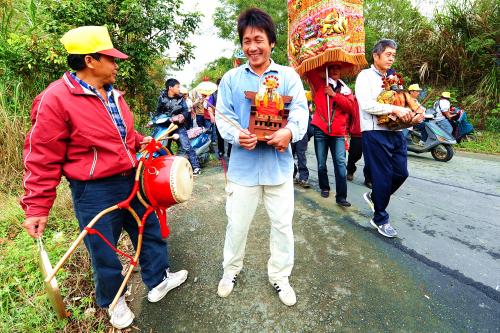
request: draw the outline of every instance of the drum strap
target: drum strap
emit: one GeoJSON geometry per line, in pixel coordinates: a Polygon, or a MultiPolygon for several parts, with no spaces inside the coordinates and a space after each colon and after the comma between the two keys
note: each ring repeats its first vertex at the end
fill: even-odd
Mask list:
{"type": "Polygon", "coordinates": [[[84,229],[91,235],[96,235],[100,237],[111,249],[117,253],[125,257],[130,260],[131,265],[137,266],[137,262],[129,255],[123,252],[112,245],[98,230],[91,228],[85,227],[84,229]]]}
{"type": "Polygon", "coordinates": [[[167,238],[170,232],[170,229],[167,223],[167,218],[166,209],[161,208],[157,207],[159,208],[155,208],[155,211],[157,216],[159,220],[160,227],[162,238],[167,238]]]}

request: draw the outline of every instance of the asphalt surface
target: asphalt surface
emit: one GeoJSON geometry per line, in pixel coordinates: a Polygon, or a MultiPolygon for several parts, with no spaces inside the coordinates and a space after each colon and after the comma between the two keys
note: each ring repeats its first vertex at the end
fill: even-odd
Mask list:
{"type": "MultiPolygon", "coordinates": [[[[234,290],[228,298],[222,299],[216,295],[217,285],[222,273],[221,263],[226,221],[225,210],[224,174],[220,166],[205,168],[202,175],[196,178],[192,200],[169,209],[169,221],[172,231],[168,239],[172,270],[188,269],[190,274],[185,284],[169,293],[163,300],[154,304],[149,303],[138,273],[131,282],[131,307],[136,315],[133,331],[139,329],[144,332],[312,332],[360,331],[365,332],[500,332],[500,220],[499,157],[457,154],[449,163],[435,162],[430,155],[409,155],[410,177],[392,199],[389,208],[392,223],[400,234],[399,239],[387,239],[377,233],[368,223],[370,211],[362,199],[362,193],[366,191],[360,170],[355,175],[354,181],[349,183],[348,199],[354,206],[346,209],[335,205],[333,192],[328,199],[321,198],[317,185],[317,169],[311,141],[308,153],[312,188],[306,189],[296,186],[296,205],[294,219],[295,249],[295,264],[290,281],[297,294],[298,304],[289,308],[281,303],[267,280],[266,265],[269,254],[269,223],[265,210],[259,207],[248,238],[244,269],[234,290]]],[[[333,174],[330,179],[334,190],[333,174]]]]}

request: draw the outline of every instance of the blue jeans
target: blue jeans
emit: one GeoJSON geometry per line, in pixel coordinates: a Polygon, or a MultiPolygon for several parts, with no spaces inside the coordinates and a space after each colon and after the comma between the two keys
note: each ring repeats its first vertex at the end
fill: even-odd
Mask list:
{"type": "Polygon", "coordinates": [[[204,126],[209,134],[211,138],[211,141],[214,145],[217,141],[217,136],[216,131],[215,124],[213,123],[208,119],[204,119],[204,126]]]}
{"type": "Polygon", "coordinates": [[[328,178],[326,162],[329,149],[331,152],[333,161],[336,187],[336,200],[338,201],[347,198],[347,183],[345,139],[344,137],[333,136],[329,136],[317,127],[314,127],[314,138],[315,150],[318,166],[318,175],[319,185],[321,190],[330,190],[330,187],[328,178]]]}
{"type": "Polygon", "coordinates": [[[196,122],[199,128],[200,127],[204,127],[204,116],[202,115],[196,115],[196,122]]]}
{"type": "Polygon", "coordinates": [[[297,165],[294,164],[294,178],[297,171],[299,174],[298,180],[302,181],[307,181],[309,177],[309,171],[307,167],[307,160],[306,156],[308,141],[309,140],[307,132],[302,139],[296,142],[291,144],[292,150],[292,154],[297,156],[297,165]]]}
{"type": "MultiPolygon", "coordinates": [[[[127,198],[131,192],[134,182],[134,174],[127,176],[116,176],[90,181],[69,180],[75,213],[81,231],[100,211],[110,207],[127,198]]],[[[95,284],[97,304],[101,307],[108,307],[117,293],[124,278],[122,274],[122,266],[116,253],[97,235],[88,235],[83,239],[90,256],[93,269],[93,275],[95,284]]],[[[141,274],[144,283],[150,289],[154,288],[162,281],[165,271],[169,267],[167,243],[161,237],[160,228],[156,214],[150,214],[146,222],[144,228],[142,249],[140,255],[141,274]]],[[[115,248],[123,229],[128,233],[134,247],[137,248],[138,232],[138,227],[136,222],[127,210],[117,210],[103,216],[93,227],[101,233],[115,248]]],[[[141,218],[146,208],[135,198],[130,205],[141,218]]]]}
{"type": "Polygon", "coordinates": [[[407,163],[407,144],[403,133],[399,131],[389,131],[374,130],[363,132],[362,136],[363,154],[365,158],[365,162],[368,166],[372,183],[372,200],[374,204],[375,211],[373,220],[375,224],[382,225],[389,222],[389,215],[386,211],[391,196],[404,182],[408,176],[407,163]]]}
{"type": "Polygon", "coordinates": [[[176,131],[179,135],[179,141],[178,139],[179,149],[176,155],[187,155],[188,159],[190,162],[193,169],[200,168],[200,164],[197,157],[195,152],[191,145],[190,141],[188,137],[186,128],[184,127],[179,127],[176,131]]]}
{"type": "Polygon", "coordinates": [[[446,119],[443,119],[436,122],[436,124],[442,129],[449,134],[452,135],[453,129],[453,128],[450,122],[446,119]]]}

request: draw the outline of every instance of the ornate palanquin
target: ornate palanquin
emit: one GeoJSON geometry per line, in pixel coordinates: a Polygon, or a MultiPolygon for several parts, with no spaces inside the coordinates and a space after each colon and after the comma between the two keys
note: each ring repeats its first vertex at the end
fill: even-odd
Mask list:
{"type": "Polygon", "coordinates": [[[288,0],[288,56],[290,63],[301,76],[310,71],[332,62],[344,62],[350,64],[348,75],[355,75],[362,68],[367,66],[365,55],[365,40],[363,10],[363,0],[288,0]]]}

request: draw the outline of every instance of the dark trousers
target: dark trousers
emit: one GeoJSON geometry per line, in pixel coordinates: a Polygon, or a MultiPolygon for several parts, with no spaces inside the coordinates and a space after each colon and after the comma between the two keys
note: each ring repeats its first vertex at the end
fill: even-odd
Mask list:
{"type": "Polygon", "coordinates": [[[204,119],[204,126],[207,130],[207,132],[210,136],[212,144],[214,144],[215,145],[217,138],[216,132],[215,123],[212,123],[210,119],[204,119]]]}
{"type": "MultiPolygon", "coordinates": [[[[220,133],[218,130],[217,126],[215,126],[216,130],[217,138],[218,152],[220,156],[223,156],[225,152],[225,145],[224,147],[225,142],[220,133]]],[[[228,143],[227,156],[229,157],[231,152],[232,146],[232,144],[228,143]]]]}
{"type": "Polygon", "coordinates": [[[179,134],[179,138],[178,142],[179,148],[177,154],[178,155],[187,155],[188,159],[190,162],[193,169],[200,168],[200,164],[197,157],[195,152],[191,145],[190,141],[188,137],[186,128],[184,127],[179,127],[175,132],[179,134]]]}
{"type": "MultiPolygon", "coordinates": [[[[100,212],[106,208],[110,207],[127,198],[131,192],[134,182],[134,175],[128,176],[116,176],[93,181],[85,181],[69,180],[75,213],[81,230],[100,212]]],[[[122,266],[116,253],[97,235],[87,235],[84,239],[85,245],[90,255],[96,291],[96,302],[101,307],[108,307],[117,293],[124,278],[122,274],[122,266]]],[[[167,244],[161,237],[160,228],[156,214],[150,214],[146,222],[144,228],[142,249],[140,255],[141,272],[143,281],[149,289],[154,288],[162,281],[165,271],[169,266],[167,244]]],[[[137,248],[138,232],[138,227],[136,222],[127,210],[117,210],[103,216],[92,228],[98,230],[115,248],[123,229],[128,233],[134,247],[137,248]]],[[[144,206],[135,198],[131,205],[141,218],[145,211],[144,206]]]]}
{"type": "Polygon", "coordinates": [[[292,150],[292,154],[297,157],[297,165],[294,164],[294,178],[297,172],[299,173],[298,179],[302,181],[307,181],[309,177],[309,171],[307,167],[307,161],[306,154],[308,143],[308,137],[307,132],[302,139],[296,142],[291,144],[292,150]]]}
{"type": "Polygon", "coordinates": [[[330,190],[329,180],[328,178],[326,162],[328,154],[328,150],[330,150],[332,157],[334,168],[336,191],[336,200],[338,201],[347,198],[347,182],[346,161],[345,138],[343,137],[330,136],[324,133],[321,129],[314,127],[314,136],[315,150],[318,166],[318,175],[319,185],[321,190],[330,190]]]}
{"type": "MultiPolygon", "coordinates": [[[[362,138],[353,136],[350,140],[349,151],[347,165],[347,174],[354,174],[357,169],[355,163],[361,159],[362,155],[362,138]]],[[[369,173],[368,168],[366,162],[364,167],[363,171],[365,182],[371,182],[369,173]]]]}
{"type": "Polygon", "coordinates": [[[373,220],[378,226],[389,222],[389,215],[386,211],[391,196],[404,182],[408,176],[407,163],[407,143],[402,132],[398,131],[374,131],[364,131],[362,137],[363,153],[370,172],[372,183],[372,198],[375,207],[375,211],[373,220]]]}
{"type": "Polygon", "coordinates": [[[205,120],[203,115],[196,115],[196,122],[199,128],[200,127],[204,127],[205,125],[205,120]]]}
{"type": "Polygon", "coordinates": [[[425,124],[423,122],[419,124],[415,126],[414,125],[414,129],[419,131],[421,135],[421,141],[425,142],[426,140],[427,142],[428,135],[427,133],[425,124]]]}

